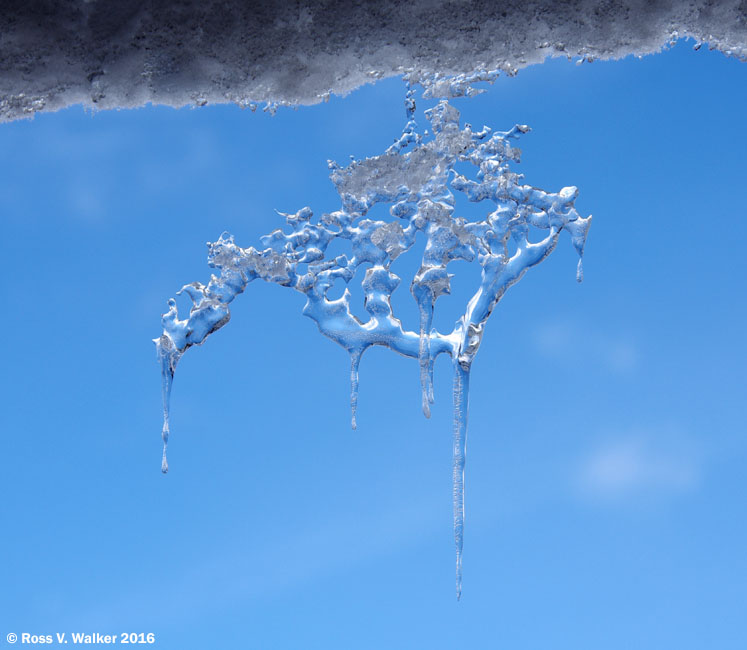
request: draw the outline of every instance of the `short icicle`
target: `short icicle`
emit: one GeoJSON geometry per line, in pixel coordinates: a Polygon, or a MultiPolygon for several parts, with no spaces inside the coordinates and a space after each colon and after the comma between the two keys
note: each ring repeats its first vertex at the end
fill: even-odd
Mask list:
{"type": "Polygon", "coordinates": [[[420,378],[422,394],[422,409],[426,419],[431,417],[430,405],[434,403],[433,382],[433,363],[430,336],[432,326],[434,307],[432,294],[427,290],[418,292],[413,292],[417,302],[420,316],[419,345],[419,354],[420,378]]]}
{"type": "Polygon", "coordinates": [[[351,426],[353,430],[357,430],[357,424],[356,417],[358,397],[359,371],[359,365],[362,354],[362,350],[358,349],[350,350],[351,360],[351,395],[350,399],[351,409],[351,426]]]}
{"type": "Polygon", "coordinates": [[[469,368],[465,368],[455,359],[454,364],[454,421],[453,444],[453,503],[454,531],[456,551],[456,590],[457,600],[461,598],[462,584],[462,561],[464,518],[464,472],[466,452],[466,443],[468,412],[469,368]]]}

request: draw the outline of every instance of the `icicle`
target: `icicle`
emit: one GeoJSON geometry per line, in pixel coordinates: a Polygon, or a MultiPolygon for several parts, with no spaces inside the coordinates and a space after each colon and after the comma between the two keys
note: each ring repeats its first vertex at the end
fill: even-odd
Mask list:
{"type": "Polygon", "coordinates": [[[158,339],[154,339],[157,350],[157,355],[161,365],[162,385],[163,415],[163,423],[162,434],[163,446],[161,470],[164,474],[168,472],[167,448],[169,436],[170,397],[174,374],[176,366],[182,354],[175,347],[172,341],[168,336],[164,334],[158,339]]]}
{"type": "Polygon", "coordinates": [[[583,282],[584,277],[583,268],[583,258],[579,256],[579,260],[577,266],[576,280],[580,283],[583,282]]]}
{"type": "Polygon", "coordinates": [[[362,350],[358,349],[350,350],[351,360],[351,395],[350,399],[351,409],[351,426],[353,430],[357,429],[356,413],[357,409],[358,395],[359,369],[360,359],[362,355],[362,350]]]}
{"type": "Polygon", "coordinates": [[[465,369],[456,359],[454,365],[454,420],[453,443],[453,503],[454,531],[456,551],[456,590],[457,600],[461,598],[462,582],[462,561],[464,518],[464,475],[468,411],[469,369],[465,369]]]}

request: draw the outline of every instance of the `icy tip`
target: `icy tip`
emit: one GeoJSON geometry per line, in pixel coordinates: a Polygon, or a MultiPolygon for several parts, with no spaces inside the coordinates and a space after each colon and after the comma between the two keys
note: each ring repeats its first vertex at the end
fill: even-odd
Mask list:
{"type": "Polygon", "coordinates": [[[167,448],[169,436],[169,432],[168,421],[166,421],[163,426],[162,435],[163,444],[162,457],[161,472],[164,474],[168,473],[169,468],[167,458],[167,448]]]}

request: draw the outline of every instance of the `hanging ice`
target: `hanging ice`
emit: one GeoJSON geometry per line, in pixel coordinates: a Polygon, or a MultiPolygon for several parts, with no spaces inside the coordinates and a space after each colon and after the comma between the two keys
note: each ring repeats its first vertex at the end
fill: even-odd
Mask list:
{"type": "MultiPolygon", "coordinates": [[[[568,231],[579,256],[577,279],[582,280],[581,259],[591,217],[582,218],[573,207],[578,189],[568,186],[553,194],[521,183],[523,177],[509,170],[509,162],[519,162],[521,152],[510,143],[530,129],[518,124],[506,133],[460,127],[458,110],[444,100],[425,113],[432,129],[427,139],[416,130],[414,90],[409,89],[406,97],[407,123],[401,137],[382,155],[351,162],[346,168],[330,162],[331,178],[341,199],[341,208],[314,221],[310,207],[284,216],[289,229],[261,237],[261,248],[240,248],[227,232],[208,246],[208,264],[219,271],[206,285],[196,282],[181,288],[194,302],[187,320],[180,320],[173,298],[163,319],[163,335],[155,340],[162,373],[164,410],[162,471],[168,471],[166,450],[169,434],[169,402],[174,371],[183,353],[226,324],[230,318],[229,303],[257,278],[305,293],[307,301],[302,312],[316,322],[321,333],[346,348],[351,358],[351,423],[355,429],[359,362],[366,349],[379,344],[419,361],[423,412],[429,417],[433,394],[432,374],[434,361],[442,352],[451,356],[454,376],[453,473],[453,504],[456,553],[456,591],[460,598],[464,515],[464,475],[470,370],[490,314],[507,289],[554,250],[562,230],[568,231]],[[441,333],[432,328],[434,306],[439,296],[450,293],[449,263],[456,259],[481,265],[480,284],[450,334],[441,333]],[[390,297],[401,281],[390,269],[392,262],[412,247],[418,236],[426,238],[421,266],[409,286],[420,313],[418,331],[406,330],[392,312],[390,297]],[[350,291],[346,290],[340,299],[329,300],[326,293],[339,277],[348,284],[360,266],[366,268],[362,286],[369,318],[364,323],[350,312],[350,291]],[[470,202],[488,204],[484,216],[472,220],[455,214],[455,191],[464,193],[470,202]],[[332,239],[349,241],[350,254],[331,258],[324,255],[332,239]],[[375,204],[390,204],[391,221],[369,219],[365,217],[375,204]],[[477,170],[473,181],[454,171],[456,162],[470,162],[477,170]]],[[[459,86],[454,94],[468,94],[459,86]]]]}

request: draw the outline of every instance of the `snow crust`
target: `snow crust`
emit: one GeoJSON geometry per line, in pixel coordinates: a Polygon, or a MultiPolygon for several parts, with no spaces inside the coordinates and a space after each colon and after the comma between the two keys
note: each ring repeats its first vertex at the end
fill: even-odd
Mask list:
{"type": "Polygon", "coordinates": [[[417,0],[402,2],[395,0],[303,0],[297,1],[185,0],[178,2],[131,0],[5,0],[0,5],[0,121],[8,121],[77,104],[104,109],[141,106],[149,102],[176,106],[231,102],[244,106],[317,103],[333,93],[344,94],[365,83],[409,71],[435,81],[430,96],[447,97],[456,89],[452,77],[480,71],[513,74],[521,68],[554,56],[608,59],[653,53],[677,38],[691,37],[731,56],[747,59],[747,0],[565,0],[417,0]]]}

